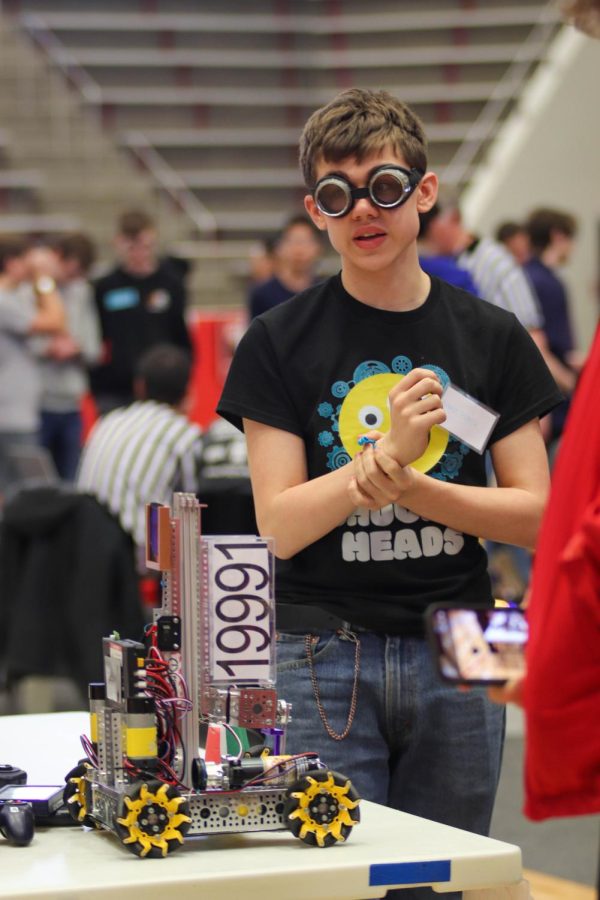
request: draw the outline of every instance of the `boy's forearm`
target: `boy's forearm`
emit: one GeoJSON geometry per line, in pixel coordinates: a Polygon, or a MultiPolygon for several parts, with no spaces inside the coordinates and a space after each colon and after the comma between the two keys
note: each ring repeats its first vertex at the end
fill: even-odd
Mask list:
{"type": "Polygon", "coordinates": [[[534,329],[529,332],[541,353],[545,361],[559,388],[566,393],[570,393],[574,390],[576,383],[576,375],[569,367],[563,364],[549,348],[545,333],[540,329],[534,329]]]}
{"type": "Polygon", "coordinates": [[[57,291],[49,293],[36,295],[37,309],[37,314],[34,320],[33,326],[33,330],[42,332],[55,333],[63,331],[66,326],[66,317],[64,307],[61,298],[57,291]]]}
{"type": "MultiPolygon", "coordinates": [[[[532,548],[535,544],[545,503],[544,499],[520,488],[500,488],[459,485],[439,481],[413,470],[412,484],[396,502],[418,515],[445,525],[455,530],[482,538],[532,548]]],[[[327,475],[289,488],[277,495],[260,522],[261,534],[275,537],[275,553],[280,558],[289,558],[328,533],[354,512],[356,506],[348,492],[348,485],[352,477],[351,466],[346,466],[327,475]]]]}
{"type": "Polygon", "coordinates": [[[351,466],[346,466],[325,475],[285,489],[274,497],[262,514],[258,510],[258,518],[261,535],[275,538],[275,553],[277,557],[287,559],[299,552],[337,527],[356,509],[348,493],[348,485],[352,476],[351,466]]]}
{"type": "Polygon", "coordinates": [[[481,538],[533,548],[535,544],[545,504],[546,497],[515,487],[478,487],[444,482],[415,471],[411,486],[404,492],[398,502],[416,514],[448,526],[456,530],[481,538]]]}
{"type": "Polygon", "coordinates": [[[568,394],[572,393],[576,385],[576,376],[574,372],[566,366],[549,350],[543,352],[544,359],[554,378],[559,388],[568,394]]]}

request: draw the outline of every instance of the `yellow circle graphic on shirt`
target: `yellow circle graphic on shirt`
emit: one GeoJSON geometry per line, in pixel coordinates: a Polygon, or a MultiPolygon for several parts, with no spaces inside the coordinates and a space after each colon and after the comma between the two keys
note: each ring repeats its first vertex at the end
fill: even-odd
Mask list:
{"type": "MultiPolygon", "coordinates": [[[[358,442],[358,437],[373,429],[387,434],[390,427],[389,392],[405,375],[390,373],[381,373],[366,378],[355,385],[344,399],[339,416],[339,434],[344,447],[352,458],[362,449],[358,442]]],[[[424,453],[410,465],[425,474],[438,463],[445,451],[449,440],[449,433],[444,429],[436,425],[431,430],[428,444],[424,453]]]]}

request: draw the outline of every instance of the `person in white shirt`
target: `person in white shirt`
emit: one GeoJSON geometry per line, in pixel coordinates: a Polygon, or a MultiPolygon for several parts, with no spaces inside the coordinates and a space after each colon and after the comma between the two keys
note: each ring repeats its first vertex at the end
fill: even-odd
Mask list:
{"type": "Polygon", "coordinates": [[[10,460],[12,448],[22,445],[37,445],[39,438],[39,408],[41,392],[41,380],[30,339],[33,335],[59,335],[65,328],[64,308],[54,280],[48,272],[43,261],[30,254],[28,241],[20,236],[6,237],[0,239],[0,494],[4,495],[14,482],[15,475],[10,460]]]}
{"type": "Polygon", "coordinates": [[[83,449],[77,480],[78,489],[93,495],[114,515],[142,554],[145,544],[145,505],[151,502],[170,503],[174,490],[196,492],[203,444],[200,426],[190,422],[185,413],[185,400],[191,365],[190,357],[183,349],[167,344],[159,344],[149,350],[141,357],[136,370],[134,403],[111,411],[97,421],[83,449]]]}

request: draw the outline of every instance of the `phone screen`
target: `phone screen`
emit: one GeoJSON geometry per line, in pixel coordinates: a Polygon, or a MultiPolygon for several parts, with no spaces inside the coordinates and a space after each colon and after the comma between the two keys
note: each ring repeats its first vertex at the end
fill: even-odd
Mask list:
{"type": "Polygon", "coordinates": [[[528,634],[527,622],[522,611],[510,608],[472,609],[449,607],[433,607],[428,613],[428,627],[441,676],[446,680],[465,684],[500,684],[523,675],[525,671],[525,650],[528,634]]]}

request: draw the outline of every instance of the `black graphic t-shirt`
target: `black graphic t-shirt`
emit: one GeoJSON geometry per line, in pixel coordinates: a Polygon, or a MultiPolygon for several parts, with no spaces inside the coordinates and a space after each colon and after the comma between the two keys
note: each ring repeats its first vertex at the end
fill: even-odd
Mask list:
{"type": "MultiPolygon", "coordinates": [[[[219,413],[239,427],[243,417],[299,435],[305,443],[309,478],[315,478],[350,462],[358,449],[357,437],[374,428],[386,433],[389,427],[388,393],[393,385],[414,367],[428,368],[501,414],[489,443],[499,440],[554,407],[562,398],[535,344],[513,315],[433,277],[429,297],[418,309],[401,312],[381,310],[359,302],[346,292],[338,275],[256,318],[238,346],[218,408],[219,413]]],[[[422,633],[422,611],[431,602],[452,601],[466,604],[491,602],[486,554],[478,538],[420,517],[395,503],[377,511],[359,510],[328,534],[293,557],[277,564],[277,599],[313,603],[360,625],[388,633],[422,633]]],[[[481,486],[486,485],[485,459],[439,427],[433,428],[425,454],[412,465],[429,476],[454,483],[481,486]]]]}
{"type": "Polygon", "coordinates": [[[136,276],[119,267],[95,282],[95,297],[107,359],[91,371],[90,376],[92,393],[99,394],[107,392],[122,395],[125,403],[132,399],[135,368],[140,356],[157,343],[171,343],[191,352],[191,342],[185,321],[185,291],[182,283],[172,275],[167,266],[162,264],[148,276],[136,276]]]}

